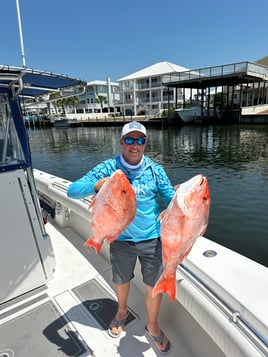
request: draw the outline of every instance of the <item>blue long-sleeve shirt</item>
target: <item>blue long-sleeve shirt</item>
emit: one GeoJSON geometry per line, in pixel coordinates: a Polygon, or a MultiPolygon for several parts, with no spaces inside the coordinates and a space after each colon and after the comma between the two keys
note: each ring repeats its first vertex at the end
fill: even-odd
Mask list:
{"type": "Polygon", "coordinates": [[[149,239],[160,237],[160,223],[158,220],[160,209],[158,201],[159,194],[167,207],[175,192],[162,166],[156,163],[147,157],[143,155],[142,165],[136,169],[130,169],[126,167],[121,163],[120,156],[104,161],[92,169],[84,176],[71,184],[68,189],[67,195],[72,198],[80,199],[90,195],[95,194],[94,187],[95,183],[101,179],[112,175],[116,169],[121,169],[125,174],[132,186],[136,195],[137,203],[137,211],[135,219],[117,239],[120,240],[127,240],[137,242],[149,239]]]}

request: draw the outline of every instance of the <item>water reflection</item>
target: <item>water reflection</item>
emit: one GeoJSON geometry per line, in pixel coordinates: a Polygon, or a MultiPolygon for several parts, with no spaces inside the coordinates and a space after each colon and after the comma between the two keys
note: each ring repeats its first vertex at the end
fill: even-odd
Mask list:
{"type": "MultiPolygon", "coordinates": [[[[232,126],[187,126],[180,128],[170,128],[166,129],[152,128],[148,130],[148,142],[146,150],[146,154],[164,166],[173,184],[182,182],[199,173],[208,176],[211,194],[211,210],[209,224],[206,236],[256,260],[268,266],[268,242],[267,238],[268,224],[267,216],[268,204],[268,126],[232,126]]],[[[120,151],[119,139],[120,135],[120,128],[79,128],[57,129],[29,130],[29,137],[32,153],[33,165],[37,168],[71,180],[78,178],[101,161],[114,156],[120,151]]]]}
{"type": "Polygon", "coordinates": [[[162,164],[183,163],[194,165],[199,162],[206,166],[208,165],[219,166],[225,165],[228,167],[239,170],[244,167],[247,168],[247,164],[257,161],[264,167],[267,175],[267,130],[262,130],[242,129],[239,127],[221,127],[217,126],[213,127],[194,127],[186,126],[179,129],[169,129],[165,131],[154,131],[151,137],[149,134],[150,141],[147,148],[147,154],[159,158],[162,164]]]}

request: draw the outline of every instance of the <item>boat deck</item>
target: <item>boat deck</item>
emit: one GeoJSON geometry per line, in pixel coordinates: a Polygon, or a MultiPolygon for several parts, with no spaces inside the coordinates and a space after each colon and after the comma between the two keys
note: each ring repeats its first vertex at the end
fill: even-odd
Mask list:
{"type": "MultiPolygon", "coordinates": [[[[0,306],[0,356],[10,357],[15,356],[28,357],[30,352],[32,356],[44,357],[51,356],[104,356],[151,357],[160,355],[150,344],[144,333],[144,328],[146,324],[146,313],[144,297],[144,293],[134,281],[142,279],[137,271],[128,300],[129,316],[123,334],[117,339],[110,337],[107,331],[108,326],[116,311],[117,305],[111,277],[111,268],[109,262],[101,254],[97,255],[92,249],[89,253],[83,245],[85,240],[68,228],[60,228],[47,222],[46,229],[51,239],[56,259],[54,278],[45,285],[23,297],[5,303],[0,306]]],[[[227,350],[236,351],[236,357],[255,356],[260,356],[252,346],[248,345],[248,352],[244,354],[246,346],[239,352],[231,340],[223,338],[222,330],[215,327],[215,313],[209,308],[201,305],[199,310],[196,306],[194,297],[186,292],[191,288],[182,277],[179,293],[180,298],[171,303],[168,296],[164,294],[160,317],[160,325],[171,341],[172,349],[167,356],[174,357],[182,356],[187,357],[221,357],[226,356],[215,342],[198,323],[200,322],[209,329],[217,342],[218,338],[228,344],[227,350]],[[196,319],[191,316],[190,311],[194,312],[196,319]],[[184,304],[188,305],[189,311],[184,308],[184,304]]],[[[227,319],[222,328],[226,329],[231,326],[227,319]]],[[[102,248],[107,253],[109,245],[105,244],[102,248]]],[[[226,355],[231,357],[233,354],[226,355]]]]}
{"type": "MultiPolygon", "coordinates": [[[[147,356],[157,356],[144,334],[144,327],[146,323],[146,315],[144,297],[138,289],[133,288],[129,297],[129,308],[130,314],[125,329],[120,338],[116,339],[110,337],[107,332],[107,328],[116,310],[116,298],[112,289],[110,266],[101,255],[96,255],[94,251],[88,253],[82,242],[84,241],[67,228],[64,235],[49,223],[45,226],[51,238],[57,262],[54,279],[36,291],[10,304],[6,303],[1,306],[0,315],[0,355],[25,357],[30,355],[39,357],[48,356],[126,356],[130,357],[147,356]],[[70,241],[65,239],[65,235],[69,235],[70,241]]],[[[191,356],[179,335],[174,334],[171,323],[161,316],[161,326],[172,342],[173,349],[168,356],[191,356]]],[[[214,354],[214,356],[221,356],[221,354],[214,354]]]]}

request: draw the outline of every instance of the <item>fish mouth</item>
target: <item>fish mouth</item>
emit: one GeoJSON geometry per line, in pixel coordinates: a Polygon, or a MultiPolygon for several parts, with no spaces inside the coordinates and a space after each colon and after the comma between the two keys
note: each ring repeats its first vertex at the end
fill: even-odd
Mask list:
{"type": "Polygon", "coordinates": [[[184,192],[189,191],[195,191],[199,192],[207,182],[207,178],[204,176],[200,174],[198,175],[197,175],[191,179],[186,183],[183,184],[183,190],[184,192]]]}
{"type": "Polygon", "coordinates": [[[200,184],[200,186],[203,184],[206,178],[203,176],[202,176],[200,184]]]}
{"type": "Polygon", "coordinates": [[[206,186],[208,181],[206,177],[200,174],[196,176],[189,181],[187,185],[185,185],[184,189],[180,195],[179,193],[178,199],[178,203],[186,217],[190,215],[190,210],[189,197],[191,197],[194,192],[198,193],[199,194],[203,192],[201,191],[204,191],[204,195],[203,200],[207,200],[206,193],[206,186]],[[184,192],[185,194],[182,193],[184,192]]]}
{"type": "Polygon", "coordinates": [[[206,177],[202,175],[199,176],[202,176],[198,179],[201,181],[197,184],[196,189],[197,192],[200,192],[204,187],[207,183],[207,181],[208,181],[206,177]]]}

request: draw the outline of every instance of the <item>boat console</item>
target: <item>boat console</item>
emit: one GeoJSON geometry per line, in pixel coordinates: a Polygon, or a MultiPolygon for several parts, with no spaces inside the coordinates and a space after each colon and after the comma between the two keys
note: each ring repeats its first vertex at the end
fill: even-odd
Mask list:
{"type": "Polygon", "coordinates": [[[65,89],[75,86],[81,86],[81,82],[67,77],[52,75],[48,73],[21,68],[5,66],[0,67],[0,187],[1,207],[0,224],[1,230],[0,249],[1,253],[0,270],[1,289],[0,294],[0,304],[40,287],[53,277],[55,262],[53,251],[50,239],[44,228],[43,218],[36,192],[32,169],[32,165],[26,130],[24,124],[22,105],[24,101],[35,96],[40,96],[47,93],[65,89]]]}

